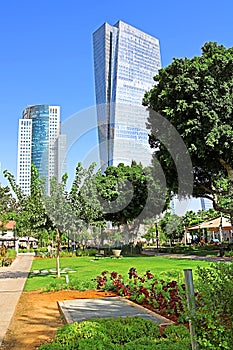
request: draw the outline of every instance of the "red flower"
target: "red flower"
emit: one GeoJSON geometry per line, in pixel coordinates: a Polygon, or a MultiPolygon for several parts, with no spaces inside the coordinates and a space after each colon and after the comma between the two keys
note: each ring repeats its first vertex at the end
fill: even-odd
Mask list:
{"type": "Polygon", "coordinates": [[[128,274],[130,279],[132,279],[132,277],[137,278],[138,276],[138,275],[135,268],[130,268],[129,273],[128,274]]]}
{"type": "Polygon", "coordinates": [[[141,283],[144,283],[145,282],[145,278],[139,277],[138,278],[141,283]]]}
{"type": "Polygon", "coordinates": [[[111,279],[116,279],[118,274],[118,273],[113,271],[112,273],[111,271],[111,279]]]}
{"type": "Polygon", "coordinates": [[[109,272],[106,270],[105,270],[101,273],[102,275],[103,276],[107,276],[105,275],[109,272]]]}
{"type": "Polygon", "coordinates": [[[153,274],[151,274],[150,270],[147,270],[145,275],[148,279],[152,279],[154,277],[153,274]]]}

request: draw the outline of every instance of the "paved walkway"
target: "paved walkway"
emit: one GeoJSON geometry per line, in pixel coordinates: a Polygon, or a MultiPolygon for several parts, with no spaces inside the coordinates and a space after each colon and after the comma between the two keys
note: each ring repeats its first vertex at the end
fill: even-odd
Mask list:
{"type": "Polygon", "coordinates": [[[196,260],[203,260],[213,262],[229,262],[233,260],[231,257],[224,257],[212,256],[214,257],[208,256],[210,257],[204,256],[192,255],[178,254],[174,254],[160,253],[156,252],[156,249],[144,249],[142,252],[143,255],[155,256],[159,256],[171,258],[185,259],[196,260]]]}
{"type": "Polygon", "coordinates": [[[25,283],[34,257],[34,253],[19,254],[13,262],[10,267],[1,267],[0,270],[0,347],[2,342],[10,323],[12,317],[21,294],[24,288],[25,283]]]}

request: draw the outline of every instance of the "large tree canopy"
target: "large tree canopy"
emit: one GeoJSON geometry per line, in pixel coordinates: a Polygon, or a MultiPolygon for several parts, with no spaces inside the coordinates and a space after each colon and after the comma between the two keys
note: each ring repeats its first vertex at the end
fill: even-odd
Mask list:
{"type": "Polygon", "coordinates": [[[39,173],[35,166],[32,163],[31,170],[31,184],[30,188],[31,192],[30,196],[24,195],[20,187],[16,184],[16,180],[12,174],[6,170],[4,171],[4,175],[8,180],[12,189],[16,196],[18,201],[17,204],[19,209],[17,215],[15,219],[17,223],[16,227],[18,235],[34,235],[37,231],[48,228],[50,226],[50,222],[49,218],[46,213],[43,203],[41,193],[41,189],[44,185],[43,184],[43,180],[39,178],[39,173]]]}
{"type": "MultiPolygon", "coordinates": [[[[197,197],[204,197],[212,200],[215,209],[233,215],[233,153],[232,149],[233,137],[233,48],[226,48],[211,41],[203,46],[201,56],[192,58],[176,59],[168,66],[160,70],[158,75],[154,78],[157,83],[152,90],[145,94],[143,104],[157,112],[174,126],[182,138],[188,150],[193,165],[194,186],[193,195],[197,197]]],[[[152,147],[158,147],[156,155],[164,169],[168,185],[173,192],[177,193],[177,176],[174,176],[174,164],[168,151],[157,137],[159,127],[151,113],[147,123],[151,133],[150,142],[152,147]]]]}
{"type": "Polygon", "coordinates": [[[159,224],[166,237],[166,238],[170,240],[170,245],[172,245],[172,242],[176,239],[182,239],[184,235],[184,226],[182,220],[182,218],[175,214],[170,214],[172,213],[167,212],[164,216],[160,221],[159,224]]]}
{"type": "Polygon", "coordinates": [[[158,180],[153,173],[153,169],[149,167],[143,169],[142,165],[132,162],[131,166],[127,166],[121,163],[116,167],[112,166],[107,167],[104,174],[99,174],[96,178],[96,184],[99,195],[102,197],[103,215],[105,219],[111,221],[117,226],[135,223],[136,218],[138,223],[142,222],[144,219],[153,218],[167,208],[167,203],[168,205],[165,188],[158,177],[158,180]]]}

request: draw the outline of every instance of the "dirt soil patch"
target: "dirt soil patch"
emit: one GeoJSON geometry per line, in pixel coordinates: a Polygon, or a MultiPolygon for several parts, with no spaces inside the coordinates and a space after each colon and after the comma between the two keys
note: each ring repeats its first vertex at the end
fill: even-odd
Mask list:
{"type": "Polygon", "coordinates": [[[107,292],[89,291],[80,292],[78,291],[63,291],[44,293],[37,291],[33,292],[23,292],[20,298],[8,330],[0,349],[3,350],[34,350],[55,336],[57,329],[65,324],[64,320],[61,315],[58,308],[57,301],[77,299],[80,298],[96,298],[110,296],[115,296],[115,294],[107,292]]]}

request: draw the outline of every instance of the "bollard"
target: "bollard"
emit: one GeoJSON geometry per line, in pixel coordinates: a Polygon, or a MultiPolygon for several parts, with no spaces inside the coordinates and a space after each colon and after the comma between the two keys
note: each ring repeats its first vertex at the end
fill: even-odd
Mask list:
{"type": "MultiPolygon", "coordinates": [[[[192,269],[184,269],[185,281],[187,298],[189,311],[192,316],[195,314],[195,307],[194,286],[193,282],[192,269]]],[[[195,329],[191,319],[189,321],[190,329],[190,333],[192,348],[192,350],[197,350],[200,348],[199,347],[195,339],[195,329]]]]}

